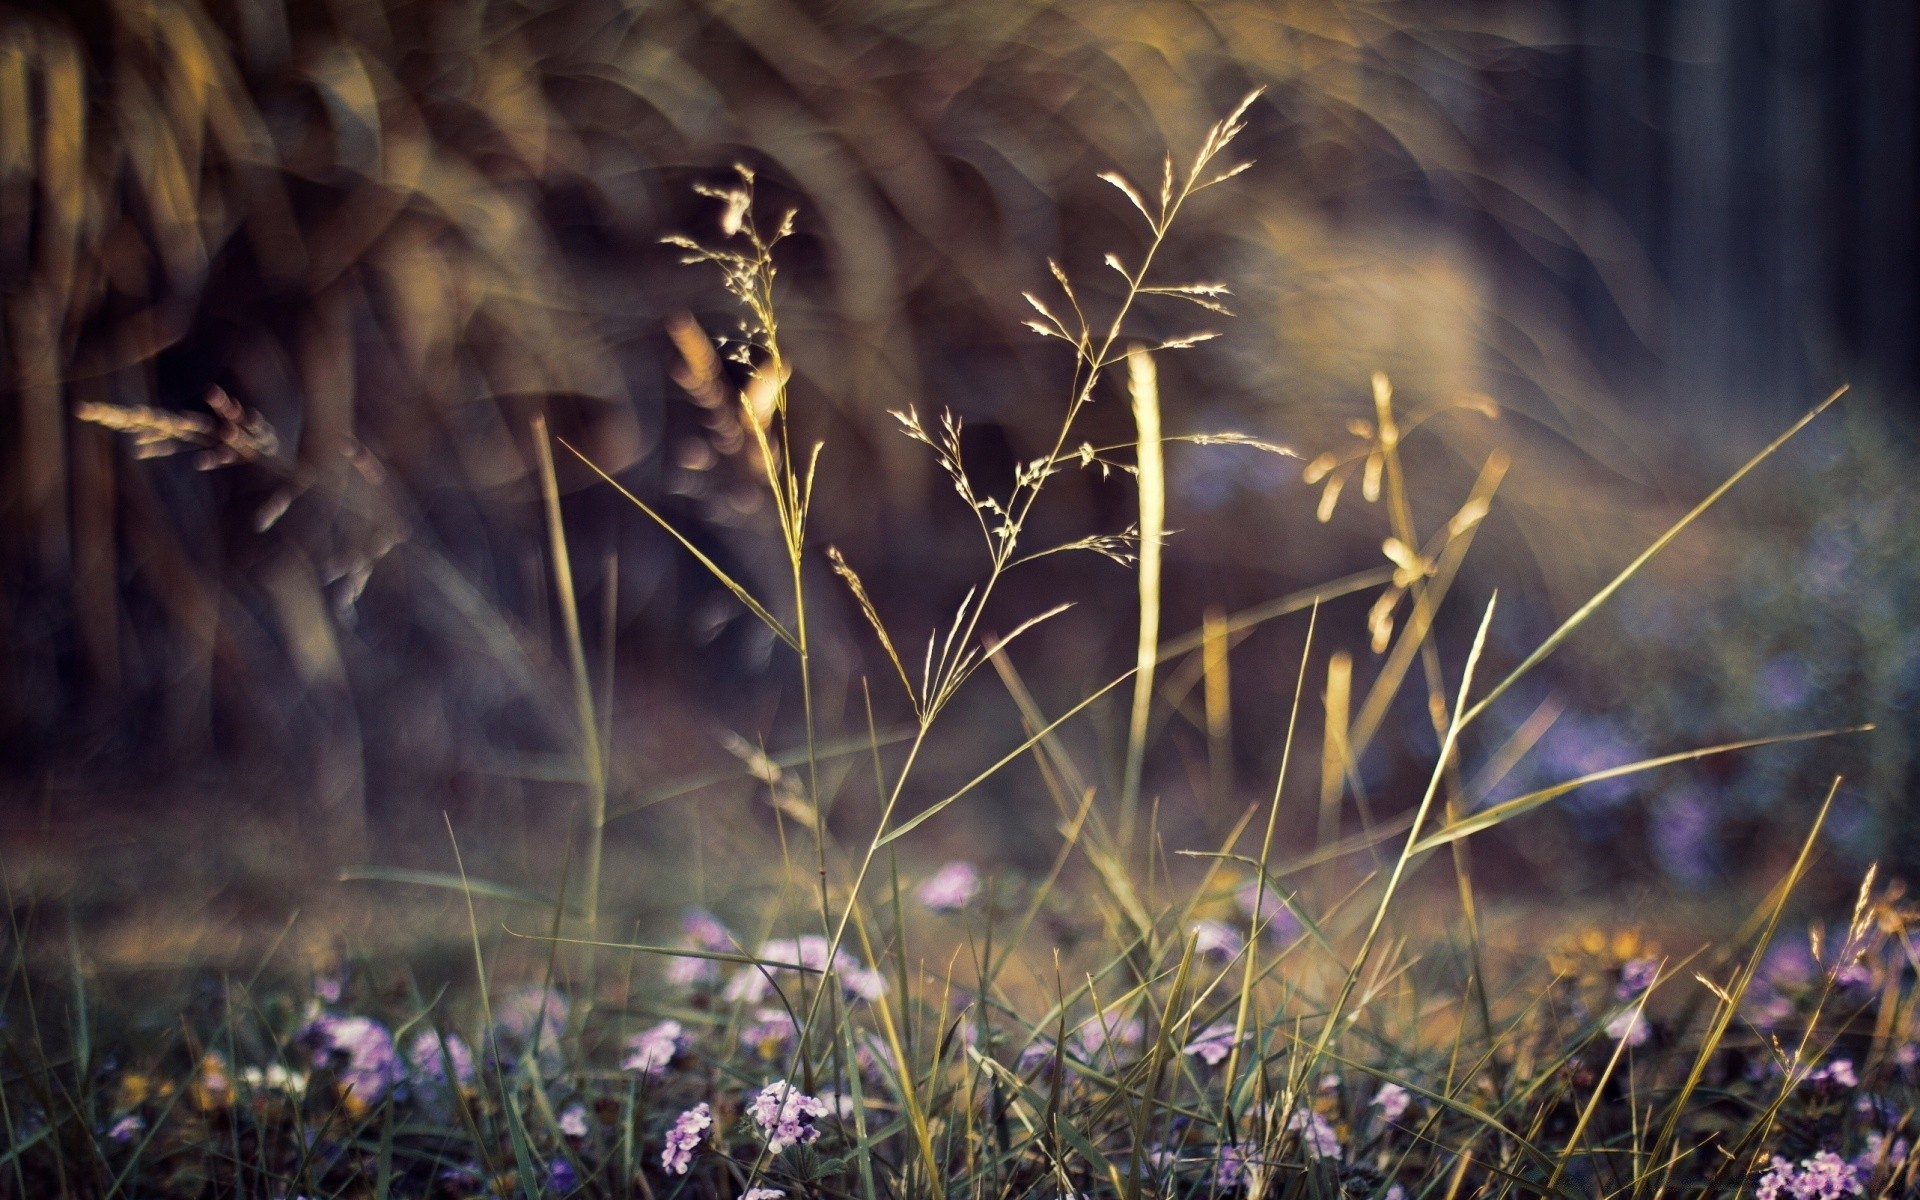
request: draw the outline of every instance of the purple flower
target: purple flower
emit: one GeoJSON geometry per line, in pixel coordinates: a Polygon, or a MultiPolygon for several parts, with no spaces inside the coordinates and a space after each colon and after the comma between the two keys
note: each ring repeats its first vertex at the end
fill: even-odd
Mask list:
{"type": "Polygon", "coordinates": [[[1631,999],[1652,985],[1658,974],[1659,961],[1651,956],[1634,958],[1623,965],[1620,972],[1620,979],[1615,991],[1616,998],[1623,1001],[1631,999]]]}
{"type": "Polygon", "coordinates": [[[563,1195],[573,1192],[579,1187],[579,1178],[571,1163],[564,1157],[552,1161],[549,1165],[549,1182],[552,1190],[563,1195]]]}
{"type": "Polygon", "coordinates": [[[442,1035],[432,1029],[424,1029],[414,1035],[408,1045],[407,1059],[416,1075],[427,1081],[446,1082],[446,1066],[451,1062],[454,1082],[461,1087],[471,1085],[475,1077],[474,1061],[469,1046],[456,1034],[445,1034],[443,1056],[442,1035]]]}
{"type": "Polygon", "coordinates": [[[743,1046],[770,1060],[779,1058],[797,1033],[797,1024],[794,1017],[784,1008],[762,1007],[755,1011],[753,1021],[742,1030],[741,1039],[743,1046]]]}
{"type": "Polygon", "coordinates": [[[315,1047],[316,1065],[331,1063],[336,1066],[339,1084],[348,1091],[349,1103],[356,1106],[370,1105],[401,1079],[402,1069],[391,1035],[383,1025],[368,1018],[355,1016],[341,1017],[323,1014],[309,1024],[302,1038],[315,1047]]]}
{"type": "Polygon", "coordinates": [[[1768,1170],[1756,1184],[1755,1193],[1757,1200],[1837,1200],[1864,1195],[1864,1182],[1858,1169],[1830,1151],[1822,1151],[1796,1165],[1777,1155],[1771,1158],[1768,1170]]]}
{"type": "Polygon", "coordinates": [[[1109,1012],[1099,1014],[1082,1024],[1071,1036],[1071,1051],[1081,1060],[1091,1062],[1104,1051],[1112,1054],[1138,1045],[1144,1037],[1144,1023],[1138,1018],[1121,1017],[1109,1012]]]}
{"type": "Polygon", "coordinates": [[[1641,1011],[1636,1008],[1628,1008],[1615,1015],[1606,1025],[1605,1030],[1608,1037],[1617,1042],[1624,1041],[1630,1048],[1645,1044],[1649,1039],[1651,1030],[1641,1011]]]}
{"type": "Polygon", "coordinates": [[[1897,1170],[1905,1161],[1910,1149],[1908,1141],[1903,1138],[1892,1140],[1890,1144],[1887,1136],[1878,1132],[1869,1132],[1866,1138],[1866,1147],[1861,1154],[1855,1157],[1852,1164],[1856,1172],[1869,1177],[1881,1169],[1897,1170]]]}
{"type": "Polygon", "coordinates": [[[315,997],[327,1005],[338,1004],[344,992],[345,980],[344,972],[330,972],[317,975],[314,980],[313,989],[315,997]]]}
{"type": "Polygon", "coordinates": [[[769,1154],[777,1155],[793,1144],[810,1144],[818,1139],[819,1131],[812,1122],[828,1115],[831,1109],[825,1101],[806,1095],[785,1080],[778,1080],[762,1089],[749,1107],[750,1115],[767,1139],[769,1154]]]}
{"type": "Polygon", "coordinates": [[[1275,943],[1287,944],[1296,940],[1304,931],[1298,919],[1278,894],[1269,886],[1263,890],[1258,879],[1241,886],[1235,897],[1243,912],[1250,916],[1254,915],[1256,901],[1259,906],[1258,920],[1275,943]]]}
{"type": "Polygon", "coordinates": [[[589,1130],[586,1110],[583,1105],[577,1103],[565,1109],[558,1117],[558,1128],[564,1136],[574,1139],[583,1139],[587,1137],[589,1130]]]}
{"type": "Polygon", "coordinates": [[[785,1194],[782,1189],[761,1186],[752,1188],[743,1193],[740,1200],[783,1200],[785,1194]]]}
{"type": "Polygon", "coordinates": [[[1850,1088],[1858,1086],[1858,1079],[1851,1060],[1847,1058],[1838,1058],[1808,1074],[1806,1082],[1814,1084],[1850,1088]]]}
{"type": "Polygon", "coordinates": [[[117,1143],[124,1144],[129,1143],[146,1128],[144,1120],[138,1113],[129,1113],[117,1119],[107,1130],[106,1136],[117,1143]]]}
{"type": "Polygon", "coordinates": [[[954,861],[946,864],[920,884],[915,893],[920,903],[932,911],[940,913],[957,912],[969,906],[979,895],[981,888],[980,876],[974,865],[964,861],[954,861]]]}
{"type": "Polygon", "coordinates": [[[1025,1072],[1043,1063],[1049,1062],[1055,1055],[1055,1044],[1046,1038],[1039,1038],[1030,1043],[1022,1050],[1017,1063],[1018,1070],[1025,1072]]]}
{"type": "Polygon", "coordinates": [[[669,1019],[631,1037],[626,1044],[626,1053],[620,1064],[622,1070],[643,1073],[651,1077],[664,1075],[672,1060],[684,1046],[686,1041],[683,1026],[677,1021],[669,1019]]]}
{"type": "Polygon", "coordinates": [[[1204,919],[1194,922],[1190,930],[1195,940],[1195,953],[1202,956],[1229,960],[1237,957],[1244,947],[1244,938],[1238,931],[1220,921],[1204,919]]]}
{"type": "Polygon", "coordinates": [[[1229,1056],[1236,1041],[1234,1026],[1229,1023],[1217,1023],[1207,1027],[1190,1043],[1184,1047],[1184,1053],[1194,1055],[1208,1064],[1217,1066],[1229,1056]]]}
{"type": "MultiPolygon", "coordinates": [[[[828,965],[829,940],[821,935],[804,935],[797,939],[773,939],[762,945],[757,956],[768,964],[792,964],[813,972],[825,971],[828,965]]],[[[756,1004],[765,1000],[772,989],[774,978],[790,974],[792,969],[773,965],[750,965],[741,968],[728,983],[723,996],[730,1001],[756,1004]]],[[[887,984],[878,972],[864,968],[842,948],[833,954],[832,967],[850,997],[871,1000],[886,992],[887,984]]]]}
{"type": "MultiPolygon", "coordinates": [[[[723,923],[711,913],[702,909],[691,909],[684,915],[682,946],[720,954],[733,950],[736,944],[731,934],[723,923]]],[[[714,960],[694,957],[676,957],[669,961],[665,972],[668,982],[678,987],[707,986],[719,981],[719,965],[714,960]]]]}
{"type": "Polygon", "coordinates": [[[1224,1144],[1219,1147],[1215,1175],[1215,1185],[1219,1190],[1228,1191],[1239,1189],[1245,1178],[1249,1162],[1237,1146],[1230,1144],[1224,1144]]]}
{"type": "Polygon", "coordinates": [[[1371,1103],[1373,1107],[1378,1108],[1383,1119],[1389,1123],[1398,1121],[1409,1106],[1412,1098],[1405,1088],[1395,1083],[1385,1083],[1376,1093],[1371,1103]]]}
{"type": "Polygon", "coordinates": [[[549,987],[533,986],[520,989],[507,996],[494,1009],[496,1023],[509,1040],[523,1047],[532,1047],[536,1042],[544,1049],[555,1049],[564,1035],[570,1016],[570,1003],[564,995],[549,987]]]}
{"type": "Polygon", "coordinates": [[[1298,1134],[1301,1147],[1314,1159],[1339,1159],[1342,1155],[1342,1149],[1337,1134],[1329,1122],[1317,1112],[1297,1108],[1289,1119],[1287,1129],[1298,1134]]]}
{"type": "Polygon", "coordinates": [[[663,1168],[671,1174],[686,1175],[694,1153],[702,1140],[704,1131],[712,1126],[710,1106],[704,1101],[680,1114],[667,1134],[661,1160],[663,1168]]]}

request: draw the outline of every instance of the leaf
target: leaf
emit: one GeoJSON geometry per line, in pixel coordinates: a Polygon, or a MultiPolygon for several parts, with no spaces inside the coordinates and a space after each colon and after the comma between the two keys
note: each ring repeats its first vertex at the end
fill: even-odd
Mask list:
{"type": "Polygon", "coordinates": [[[678,541],[723,585],[792,649],[799,651],[799,641],[765,607],[709,557],[701,551],[673,525],[563,438],[555,438],[597,475],[598,475],[678,541]]]}
{"type": "Polygon", "coordinates": [[[343,870],[338,878],[343,882],[381,882],[410,884],[459,892],[468,891],[478,897],[550,910],[555,903],[551,898],[510,886],[472,879],[463,880],[459,875],[414,869],[368,866],[343,870]]]}
{"type": "Polygon", "coordinates": [[[1876,727],[1872,723],[1856,726],[1772,736],[1721,744],[1638,761],[1591,773],[1490,807],[1436,831],[1415,844],[1410,853],[1421,853],[1492,828],[1574,790],[1589,784],[1678,763],[1741,750],[1870,731],[1876,727]]]}

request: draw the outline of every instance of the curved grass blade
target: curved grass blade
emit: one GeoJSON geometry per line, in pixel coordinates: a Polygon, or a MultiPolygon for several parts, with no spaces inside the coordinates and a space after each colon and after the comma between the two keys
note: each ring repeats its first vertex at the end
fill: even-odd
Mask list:
{"type": "Polygon", "coordinates": [[[1598,771],[1498,804],[1455,822],[1416,842],[1410,853],[1417,854],[1440,847],[1494,827],[1586,785],[1678,763],[1743,750],[1871,731],[1875,725],[1863,725],[1750,739],[1656,757],[1598,771]]]}

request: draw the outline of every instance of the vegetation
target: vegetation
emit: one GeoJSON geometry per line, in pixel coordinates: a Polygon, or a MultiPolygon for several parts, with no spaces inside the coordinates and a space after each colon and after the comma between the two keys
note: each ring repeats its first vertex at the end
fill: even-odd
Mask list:
{"type": "MultiPolygon", "coordinates": [[[[1839,397],[1829,397],[1717,487],[1526,653],[1489,650],[1502,613],[1490,600],[1468,646],[1443,645],[1440,619],[1509,466],[1496,452],[1442,520],[1415,507],[1408,449],[1432,412],[1402,413],[1383,373],[1353,450],[1314,455],[1304,467],[1328,514],[1348,486],[1385,510],[1384,565],[1169,637],[1160,628],[1167,443],[1185,440],[1271,457],[1286,449],[1236,429],[1169,434],[1157,363],[1215,336],[1168,313],[1225,320],[1225,287],[1164,272],[1162,250],[1190,207],[1225,202],[1251,95],[1152,181],[1105,175],[1146,228],[1140,251],[1106,258],[1121,283],[1109,292],[1053,266],[1054,292],[1028,297],[1036,333],[1061,344],[1072,365],[1056,431],[1006,479],[973,468],[958,417],[893,414],[947,476],[979,538],[980,580],[925,642],[905,634],[859,561],[817,543],[808,524],[834,449],[800,441],[776,262],[797,218],[767,214],[750,171],[707,191],[709,236],[676,239],[690,262],[715,268],[743,314],[738,334],[715,348],[683,329],[684,378],[730,415],[761,483],[784,560],[783,595],[736,574],[607,469],[592,468],[674,538],[796,661],[804,739],[795,756],[742,748],[778,822],[779,858],[734,864],[743,885],[723,913],[687,911],[680,936],[627,942],[603,909],[609,749],[576,595],[555,459],[595,454],[532,426],[571,696],[582,836],[561,865],[544,930],[521,925],[526,896],[469,874],[456,836],[450,872],[357,872],[457,895],[470,929],[471,971],[431,996],[404,962],[349,960],[304,980],[269,956],[250,978],[226,978],[179,1022],[135,1036],[97,1027],[79,943],[63,985],[34,969],[32,912],[11,928],[0,1190],[36,1195],[966,1197],[1871,1196],[1912,1191],[1911,1126],[1920,1091],[1912,910],[1870,871],[1845,922],[1802,930],[1788,916],[1839,783],[1808,828],[1792,831],[1792,865],[1742,930],[1706,946],[1668,945],[1634,929],[1547,933],[1495,916],[1475,891],[1474,840],[1581,788],[1659,768],[1858,729],[1767,733],[1601,768],[1491,803],[1494,787],[1539,735],[1468,741],[1466,734],[1719,500],[1839,397]],[[1213,737],[1229,728],[1228,643],[1237,631],[1280,619],[1305,626],[1273,789],[1215,846],[1171,844],[1142,774],[1162,667],[1194,662],[1213,737]],[[1049,711],[1019,671],[1022,650],[1066,605],[1002,615],[1007,579],[1055,555],[1105,556],[1136,568],[1134,664],[1068,706],[1049,711]],[[918,879],[901,871],[901,849],[1015,770],[1053,807],[1058,838],[1049,869],[1032,880],[989,875],[960,860],[918,879]],[[815,680],[821,558],[853,599],[885,664],[857,693],[866,725],[858,776],[828,768],[850,756],[823,736],[815,680]],[[958,696],[999,684],[1025,731],[951,788],[922,783],[958,696]],[[1137,523],[1042,541],[1042,499],[1075,473],[1117,474],[1137,489],[1137,523]],[[1360,767],[1382,726],[1406,711],[1431,749],[1417,801],[1374,820],[1360,767]],[[1346,652],[1322,653],[1323,604],[1376,589],[1365,630],[1381,663],[1364,689],[1346,652]],[[1106,695],[1124,698],[1126,740],[1107,765],[1089,762],[1064,733],[1106,695]],[[1117,401],[1123,370],[1132,436],[1098,445],[1082,433],[1088,408],[1117,401]],[[838,794],[868,785],[878,819],[849,840],[831,818],[838,794]],[[1283,804],[1290,774],[1318,776],[1318,813],[1283,804]],[[1295,736],[1320,680],[1325,733],[1316,749],[1295,736]],[[505,944],[537,947],[537,972],[501,978],[505,944]],[[1302,856],[1279,834],[1312,821],[1321,838],[1302,856]]],[[[103,404],[85,417],[138,438],[243,460],[262,437],[245,407],[223,400],[215,424],[103,404]]]]}

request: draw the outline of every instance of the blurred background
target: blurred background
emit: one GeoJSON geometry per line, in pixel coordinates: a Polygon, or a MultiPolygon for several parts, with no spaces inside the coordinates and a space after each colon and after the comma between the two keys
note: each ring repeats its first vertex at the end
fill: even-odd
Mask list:
{"type": "MultiPolygon", "coordinates": [[[[664,235],[719,236],[720,204],[695,192],[752,166],[765,219],[798,213],[779,260],[798,438],[826,442],[812,540],[844,551],[903,643],[943,623],[985,567],[971,515],[888,409],[961,415],[969,476],[991,493],[1050,443],[1069,391],[1067,355],[1021,327],[1057,259],[1100,313],[1115,297],[1103,254],[1138,260],[1143,230],[1104,170],[1152,183],[1250,88],[1265,87],[1236,150],[1256,164],[1185,211],[1161,259],[1166,278],[1231,286],[1221,339],[1161,360],[1168,434],[1232,431],[1294,447],[1297,461],[1233,445],[1171,446],[1164,634],[1384,563],[1381,506],[1302,480],[1307,460],[1352,449],[1379,369],[1405,412],[1437,412],[1406,444],[1417,523],[1438,531],[1496,448],[1514,463],[1438,631],[1452,678],[1487,595],[1502,590],[1491,656],[1508,667],[1730,470],[1842,382],[1853,392],[1680,542],[1487,722],[1470,767],[1535,718],[1545,733],[1492,795],[1714,741],[1877,720],[1876,734],[1731,757],[1584,790],[1477,850],[1486,887],[1575,898],[1630,888],[1696,896],[1766,877],[1844,770],[1827,853],[1848,872],[1876,857],[1910,873],[1920,661],[1915,456],[1920,11],[1902,0],[1556,0],[1534,3],[972,0],[12,0],[0,6],[0,791],[6,868],[16,889],[96,896],[103,911],[182,900],[233,918],[271,910],[358,863],[447,870],[449,821],[476,872],[550,889],[580,801],[569,686],[528,426],[537,413],[762,595],[784,595],[778,536],[736,417],[686,356],[738,320],[712,269],[684,266],[664,235]]],[[[589,658],[611,704],[610,882],[639,918],[776,851],[776,812],[741,760],[800,743],[794,661],[667,535],[576,463],[559,478],[589,658]]],[[[1146,775],[1169,847],[1208,845],[1271,787],[1305,623],[1289,617],[1234,641],[1229,738],[1209,737],[1191,661],[1167,663],[1146,775]]],[[[1059,556],[1020,573],[987,617],[1000,632],[1061,599],[1077,605],[1011,656],[1042,709],[1058,713],[1132,662],[1134,576],[1095,556],[1059,556]]],[[[1052,809],[1025,768],[1009,771],[906,843],[916,861],[960,855],[1034,871],[1053,855],[1052,809]]],[[[826,740],[865,735],[864,676],[883,735],[910,717],[860,616],[823,563],[812,580],[826,740]]],[[[947,718],[918,805],[1018,744],[1018,711],[986,672],[947,718]]],[[[1411,806],[1435,747],[1420,695],[1391,712],[1360,774],[1376,818],[1411,806]]],[[[1057,479],[1037,515],[1036,542],[1121,530],[1135,517],[1132,481],[1087,470],[1057,479]]],[[[1316,654],[1347,648],[1363,683],[1378,666],[1365,625],[1377,588],[1327,605],[1316,654]]],[[[1072,728],[1088,776],[1111,795],[1126,724],[1123,698],[1072,728]]],[[[865,758],[841,756],[828,774],[841,836],[864,840],[876,814],[865,758]]],[[[1079,435],[1103,445],[1132,437],[1124,393],[1111,385],[1079,435]]],[[[1315,780],[1300,771],[1285,837],[1312,845],[1315,780]]],[[[1185,333],[1203,313],[1146,306],[1141,334],[1185,333]]],[[[1302,736],[1319,745],[1318,656],[1302,736]]]]}

